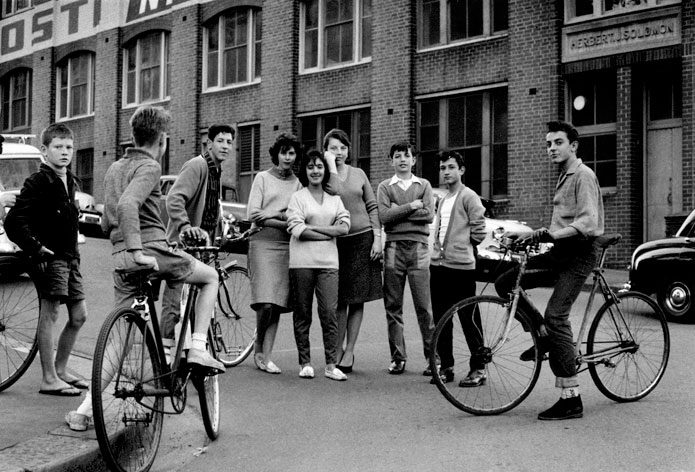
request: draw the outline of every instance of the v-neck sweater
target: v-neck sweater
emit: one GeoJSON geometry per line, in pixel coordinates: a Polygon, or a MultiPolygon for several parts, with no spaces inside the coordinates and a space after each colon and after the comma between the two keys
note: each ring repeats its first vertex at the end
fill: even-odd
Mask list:
{"type": "Polygon", "coordinates": [[[391,184],[391,177],[380,183],[377,190],[377,202],[379,218],[384,227],[386,234],[386,242],[395,241],[414,241],[428,243],[429,225],[434,219],[432,189],[430,183],[425,179],[419,177],[419,182],[413,182],[407,190],[403,190],[398,184],[391,184]],[[424,207],[416,210],[411,209],[410,203],[419,199],[423,201],[424,207]]]}

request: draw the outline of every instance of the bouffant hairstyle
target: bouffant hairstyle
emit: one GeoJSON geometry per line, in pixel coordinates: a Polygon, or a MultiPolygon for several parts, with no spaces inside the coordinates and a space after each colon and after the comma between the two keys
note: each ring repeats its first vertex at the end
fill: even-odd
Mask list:
{"type": "Polygon", "coordinates": [[[289,151],[289,149],[293,148],[297,156],[296,162],[297,161],[301,162],[302,154],[301,145],[296,136],[290,133],[281,133],[276,139],[273,145],[269,148],[269,152],[273,164],[278,165],[279,161],[278,157],[280,153],[289,151]]]}
{"type": "Polygon", "coordinates": [[[570,123],[563,121],[558,120],[556,121],[551,121],[547,123],[548,132],[565,132],[567,136],[570,143],[578,142],[579,138],[579,134],[576,128],[570,123]]]}
{"type": "Polygon", "coordinates": [[[323,154],[316,150],[311,150],[303,156],[298,174],[298,178],[303,186],[307,187],[309,184],[307,173],[307,169],[310,163],[317,161],[322,162],[325,170],[322,182],[322,187],[325,188],[330,178],[327,162],[323,154]]]}

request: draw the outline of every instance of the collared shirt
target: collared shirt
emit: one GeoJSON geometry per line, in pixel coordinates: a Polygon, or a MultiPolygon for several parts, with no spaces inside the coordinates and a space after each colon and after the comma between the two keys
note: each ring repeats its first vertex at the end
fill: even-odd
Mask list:
{"type": "Polygon", "coordinates": [[[411,179],[402,179],[395,175],[394,175],[389,182],[389,185],[393,185],[395,184],[405,191],[414,183],[418,183],[422,184],[421,180],[415,175],[411,175],[411,179]]]}
{"type": "Polygon", "coordinates": [[[581,159],[577,159],[567,171],[559,176],[553,201],[553,213],[549,230],[553,232],[569,226],[574,227],[583,237],[594,237],[602,235],[604,231],[604,212],[600,186],[595,174],[590,168],[583,164],[581,159]]]}
{"type": "Polygon", "coordinates": [[[201,229],[205,230],[212,237],[217,226],[219,215],[219,201],[221,193],[220,177],[221,172],[210,153],[206,152],[204,155],[208,169],[208,174],[206,191],[205,196],[205,205],[201,223],[201,229]]]}

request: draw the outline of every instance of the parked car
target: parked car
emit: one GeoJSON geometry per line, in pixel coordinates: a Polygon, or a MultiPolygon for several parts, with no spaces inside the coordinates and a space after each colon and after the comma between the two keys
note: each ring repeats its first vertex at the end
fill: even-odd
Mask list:
{"type": "Polygon", "coordinates": [[[692,297],[695,291],[695,216],[694,209],[685,220],[674,237],[666,238],[647,242],[637,247],[632,254],[629,270],[629,281],[624,288],[655,295],[660,306],[669,320],[679,322],[695,322],[695,304],[692,297]]]}

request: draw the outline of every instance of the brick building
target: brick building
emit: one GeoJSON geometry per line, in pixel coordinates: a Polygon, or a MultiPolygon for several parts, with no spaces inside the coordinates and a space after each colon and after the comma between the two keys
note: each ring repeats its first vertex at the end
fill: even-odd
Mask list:
{"type": "Polygon", "coordinates": [[[323,133],[334,126],[345,129],[352,138],[352,163],[366,170],[374,186],[392,173],[385,153],[395,139],[410,138],[421,152],[416,172],[438,184],[436,152],[443,149],[459,149],[467,159],[466,183],[485,197],[495,200],[500,214],[527,221],[534,226],[548,221],[557,172],[544,154],[545,121],[560,118],[572,121],[581,129],[580,156],[597,171],[604,195],[607,230],[622,232],[626,239],[610,262],[622,266],[637,243],[664,235],[666,218],[690,210],[695,205],[694,178],[695,2],[688,0],[1,0],[0,25],[1,133],[36,133],[53,120],[65,121],[78,135],[74,169],[98,201],[102,195],[100,183],[106,170],[130,142],[127,121],[138,104],[163,104],[174,116],[168,155],[162,163],[164,173],[176,173],[187,159],[200,152],[207,126],[214,122],[230,122],[238,126],[237,159],[226,165],[224,180],[244,201],[255,173],[271,164],[267,149],[280,131],[294,131],[307,146],[320,146],[323,133]]]}

